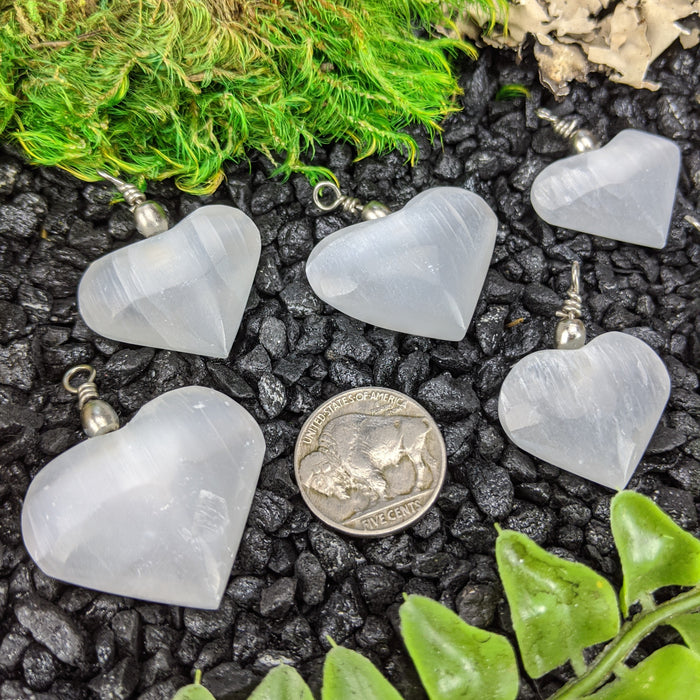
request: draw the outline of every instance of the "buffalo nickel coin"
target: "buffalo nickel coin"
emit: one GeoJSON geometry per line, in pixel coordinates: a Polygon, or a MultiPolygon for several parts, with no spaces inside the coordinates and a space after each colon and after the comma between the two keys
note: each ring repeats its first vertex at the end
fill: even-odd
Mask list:
{"type": "Polygon", "coordinates": [[[406,395],[388,388],[364,387],[340,393],[322,404],[308,419],[300,432],[295,449],[295,474],[302,496],[313,513],[329,526],[350,535],[375,537],[392,534],[409,526],[423,516],[438,496],[446,471],[446,454],[444,442],[436,423],[423,407],[406,395]]]}

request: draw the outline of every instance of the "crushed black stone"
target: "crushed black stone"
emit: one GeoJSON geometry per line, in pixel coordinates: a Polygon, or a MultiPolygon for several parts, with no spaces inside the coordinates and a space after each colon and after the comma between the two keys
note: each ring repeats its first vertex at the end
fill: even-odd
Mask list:
{"type": "MultiPolygon", "coordinates": [[[[235,205],[254,217],[262,233],[263,252],[247,311],[229,359],[213,360],[124,345],[94,335],[78,317],[75,287],[89,261],[136,238],[131,216],[124,205],[111,205],[112,191],[108,184],[85,184],[58,170],[27,167],[10,148],[0,152],[0,697],[168,699],[201,668],[205,685],[220,699],[245,697],[270,667],[279,662],[293,663],[317,690],[328,636],[371,657],[409,700],[425,697],[398,637],[398,607],[404,590],[439,598],[469,622],[513,636],[493,557],[494,522],[524,532],[551,551],[589,564],[620,586],[619,566],[609,528],[609,491],[532,458],[508,443],[496,418],[496,399],[502,379],[517,358],[552,345],[553,315],[567,286],[570,262],[578,259],[583,270],[585,320],[591,337],[607,330],[621,330],[641,338],[662,355],[672,377],[671,402],[630,486],[651,496],[684,527],[697,534],[700,493],[700,404],[697,372],[700,361],[700,232],[690,223],[700,207],[699,117],[695,97],[700,83],[700,48],[684,53],[674,47],[655,63],[652,78],[662,84],[659,92],[637,91],[593,75],[590,86],[574,85],[560,109],[581,114],[604,141],[628,126],[667,136],[680,145],[684,160],[668,246],[659,252],[550,227],[534,216],[528,190],[541,167],[566,154],[566,144],[534,116],[535,107],[553,102],[537,82],[532,58],[514,66],[512,57],[485,50],[478,63],[463,65],[464,111],[447,119],[440,144],[415,131],[421,158],[413,169],[397,154],[354,163],[352,148],[340,144],[317,149],[316,161],[333,169],[347,193],[398,208],[428,186],[464,186],[483,196],[496,211],[501,224],[491,270],[466,339],[456,344],[405,336],[350,320],[318,300],[305,280],[304,261],[315,242],[353,220],[344,214],[322,214],[313,207],[309,184],[299,175],[284,183],[270,180],[266,162],[227,169],[227,182],[205,201],[235,205]],[[261,480],[223,604],[217,611],[182,610],[75,588],[46,578],[27,557],[20,534],[21,502],[30,480],[50,459],[82,439],[75,404],[58,383],[70,364],[93,362],[103,393],[126,422],[145,402],[173,388],[196,383],[219,389],[243,404],[261,422],[267,445],[261,480]],[[351,539],[327,530],[306,510],[294,482],[291,456],[298,431],[311,410],[338,391],[373,383],[395,388],[421,401],[439,421],[447,446],[449,470],[443,491],[427,517],[405,532],[379,540],[351,539]],[[532,87],[531,103],[492,101],[502,82],[520,82],[532,87]]],[[[152,183],[149,196],[163,203],[174,222],[203,203],[165,183],[152,183]]],[[[520,700],[540,696],[524,680],[520,700]]],[[[555,688],[561,675],[540,682],[540,691],[555,688]]]]}

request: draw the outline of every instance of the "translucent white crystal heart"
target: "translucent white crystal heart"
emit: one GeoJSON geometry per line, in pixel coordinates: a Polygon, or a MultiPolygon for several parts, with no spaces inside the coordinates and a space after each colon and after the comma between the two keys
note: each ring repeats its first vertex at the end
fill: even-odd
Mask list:
{"type": "Polygon", "coordinates": [[[211,609],[219,607],[247,518],[265,451],[263,434],[252,416],[236,402],[213,389],[191,386],[168,392],[144,405],[125,428],[81,443],[59,456],[41,470],[29,487],[22,512],[22,534],[29,554],[47,575],[70,583],[110,593],[169,604],[211,609]]]}
{"type": "Polygon", "coordinates": [[[520,359],[505,378],[500,393],[498,410],[500,422],[511,441],[534,456],[568,471],[614,489],[624,488],[641,458],[662,414],[670,393],[670,378],[662,360],[645,342],[624,333],[608,332],[599,336],[583,347],[575,350],[542,350],[520,359]]]}
{"type": "Polygon", "coordinates": [[[260,255],[261,245],[259,232],[252,220],[239,210],[225,205],[212,205],[199,208],[168,231],[117,250],[93,262],[83,276],[77,293],[80,312],[89,327],[103,336],[124,342],[215,357],[227,357],[239,327],[252,284],[260,255]]]}
{"type": "Polygon", "coordinates": [[[427,190],[413,199],[401,210],[385,217],[355,224],[325,237],[312,251],[307,262],[306,273],[312,288],[321,299],[350,316],[377,326],[401,332],[448,340],[461,340],[466,333],[485,279],[495,243],[497,224],[496,216],[484,200],[476,194],[457,188],[446,187],[427,190]]]}
{"type": "Polygon", "coordinates": [[[677,145],[664,138],[636,130],[623,130],[601,149],[564,158],[549,165],[536,177],[531,189],[531,200],[536,213],[550,224],[625,242],[662,249],[666,242],[673,208],[680,165],[680,152],[677,145]]]}

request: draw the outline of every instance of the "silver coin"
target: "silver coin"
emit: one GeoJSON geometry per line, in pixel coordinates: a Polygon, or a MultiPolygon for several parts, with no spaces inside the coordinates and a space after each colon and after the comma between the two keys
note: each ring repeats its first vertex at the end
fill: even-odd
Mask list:
{"type": "Polygon", "coordinates": [[[388,535],[408,527],[424,515],[439,494],[446,473],[446,452],[443,438],[434,420],[424,408],[408,396],[388,388],[364,387],[340,393],[322,404],[306,421],[297,440],[294,457],[296,478],[303,498],[313,513],[329,526],[350,535],[372,537],[388,535]]]}

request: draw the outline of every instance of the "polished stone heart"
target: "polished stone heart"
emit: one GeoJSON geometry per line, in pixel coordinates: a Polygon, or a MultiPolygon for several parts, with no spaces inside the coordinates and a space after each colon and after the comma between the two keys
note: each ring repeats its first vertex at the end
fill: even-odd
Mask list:
{"type": "Polygon", "coordinates": [[[163,233],[117,250],[93,262],[82,277],[78,292],[79,309],[87,325],[101,335],[118,341],[215,357],[227,357],[239,327],[253,281],[261,249],[260,234],[254,223],[240,210],[223,204],[200,207],[171,229],[163,233]]]}
{"type": "Polygon", "coordinates": [[[191,386],[164,393],[141,408],[128,425],[118,431],[84,441],[61,455],[42,469],[28,488],[22,514],[22,534],[29,554],[47,575],[77,585],[115,594],[163,603],[210,609],[218,608],[244,528],[266,448],[261,430],[250,414],[232,399],[212,389],[191,386]]]}
{"type": "Polygon", "coordinates": [[[573,473],[614,489],[624,489],[642,456],[662,414],[670,393],[670,378],[662,360],[646,343],[632,336],[617,332],[608,332],[599,336],[580,349],[570,350],[559,349],[538,351],[521,359],[505,378],[501,389],[498,410],[501,425],[513,443],[538,458],[573,473]]]}
{"type": "Polygon", "coordinates": [[[564,158],[549,165],[536,177],[531,189],[531,200],[536,213],[550,224],[625,242],[657,248],[665,247],[673,208],[680,165],[680,151],[677,145],[664,138],[636,130],[623,130],[601,149],[564,158]]]}
{"type": "Polygon", "coordinates": [[[348,315],[373,325],[405,333],[447,340],[463,339],[471,319],[488,269],[494,246],[498,222],[492,210],[480,196],[458,188],[444,187],[427,190],[413,199],[401,210],[385,217],[356,224],[325,237],[312,251],[307,262],[306,273],[312,288],[321,299],[348,315]]]}

